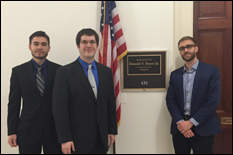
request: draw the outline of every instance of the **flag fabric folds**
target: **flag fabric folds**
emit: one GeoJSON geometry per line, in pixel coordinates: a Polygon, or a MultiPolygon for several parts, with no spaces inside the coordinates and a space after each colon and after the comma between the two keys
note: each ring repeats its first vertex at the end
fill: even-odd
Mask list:
{"type": "Polygon", "coordinates": [[[120,22],[119,16],[117,11],[115,1],[102,1],[101,10],[100,31],[101,34],[99,42],[99,62],[104,65],[109,67],[112,69],[114,85],[115,89],[116,104],[117,116],[117,126],[119,126],[121,118],[121,113],[120,92],[119,78],[118,71],[118,66],[117,62],[127,54],[127,47],[123,36],[123,32],[121,27],[120,22]]]}

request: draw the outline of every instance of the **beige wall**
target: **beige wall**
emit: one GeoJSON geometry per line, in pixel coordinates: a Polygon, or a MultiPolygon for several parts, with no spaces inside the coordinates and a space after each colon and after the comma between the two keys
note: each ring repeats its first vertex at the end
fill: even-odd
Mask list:
{"type": "MultiPolygon", "coordinates": [[[[50,36],[51,44],[51,50],[49,54],[48,59],[63,65],[67,64],[75,60],[80,55],[75,45],[75,39],[77,32],[83,28],[89,27],[94,29],[99,33],[100,13],[101,1],[89,2],[84,1],[64,2],[2,2],[1,0],[1,153],[7,154],[10,153],[18,153],[18,148],[10,148],[7,142],[7,108],[11,71],[12,67],[16,66],[30,60],[31,56],[30,52],[28,48],[29,36],[34,32],[38,30],[43,30],[50,36]]],[[[116,2],[126,42],[128,47],[128,51],[153,50],[157,50],[164,49],[168,51],[168,79],[171,71],[183,64],[178,54],[177,45],[177,41],[184,35],[192,35],[192,2],[133,2],[116,2]]],[[[121,96],[122,108],[121,122],[116,139],[116,153],[153,153],[174,153],[172,143],[170,132],[170,124],[171,118],[167,110],[165,101],[166,91],[156,91],[152,92],[123,92],[121,96]]]]}

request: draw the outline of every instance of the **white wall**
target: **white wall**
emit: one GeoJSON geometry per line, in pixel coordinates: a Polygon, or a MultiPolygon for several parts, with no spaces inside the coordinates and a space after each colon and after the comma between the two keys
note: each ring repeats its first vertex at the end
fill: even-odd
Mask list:
{"type": "MultiPolygon", "coordinates": [[[[10,153],[18,153],[18,148],[10,148],[7,142],[7,108],[11,71],[12,67],[16,66],[30,60],[32,57],[28,48],[29,36],[34,32],[38,30],[43,30],[50,36],[51,44],[51,50],[49,54],[48,59],[63,65],[67,64],[75,60],[79,55],[75,42],[76,33],[83,28],[89,27],[95,29],[99,34],[100,12],[101,1],[90,2],[86,1],[62,2],[19,2],[15,1],[11,2],[1,2],[1,153],[7,154],[10,153]]],[[[183,63],[177,52],[177,41],[184,35],[192,35],[192,2],[137,2],[116,2],[118,11],[126,42],[128,47],[128,51],[143,50],[151,50],[168,49],[168,80],[171,71],[183,63]]],[[[123,92],[121,100],[122,104],[122,109],[121,122],[116,139],[116,153],[173,153],[172,138],[170,134],[170,124],[171,118],[167,110],[165,101],[166,91],[157,91],[153,92],[123,92]]]]}

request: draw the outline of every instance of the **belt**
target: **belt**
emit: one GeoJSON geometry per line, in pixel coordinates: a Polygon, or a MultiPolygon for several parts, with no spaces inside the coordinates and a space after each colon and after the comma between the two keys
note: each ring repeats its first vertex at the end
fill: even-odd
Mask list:
{"type": "Polygon", "coordinates": [[[188,120],[192,117],[190,115],[184,115],[184,120],[188,120]]]}

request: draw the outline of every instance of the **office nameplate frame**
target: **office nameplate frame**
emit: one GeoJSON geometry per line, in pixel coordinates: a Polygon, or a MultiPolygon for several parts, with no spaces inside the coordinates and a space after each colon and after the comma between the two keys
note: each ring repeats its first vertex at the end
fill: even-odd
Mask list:
{"type": "Polygon", "coordinates": [[[162,90],[167,88],[167,52],[166,50],[162,50],[160,51],[128,51],[127,55],[125,56],[124,56],[121,67],[122,73],[122,77],[121,75],[122,81],[122,91],[136,91],[157,90],[162,90]]]}

